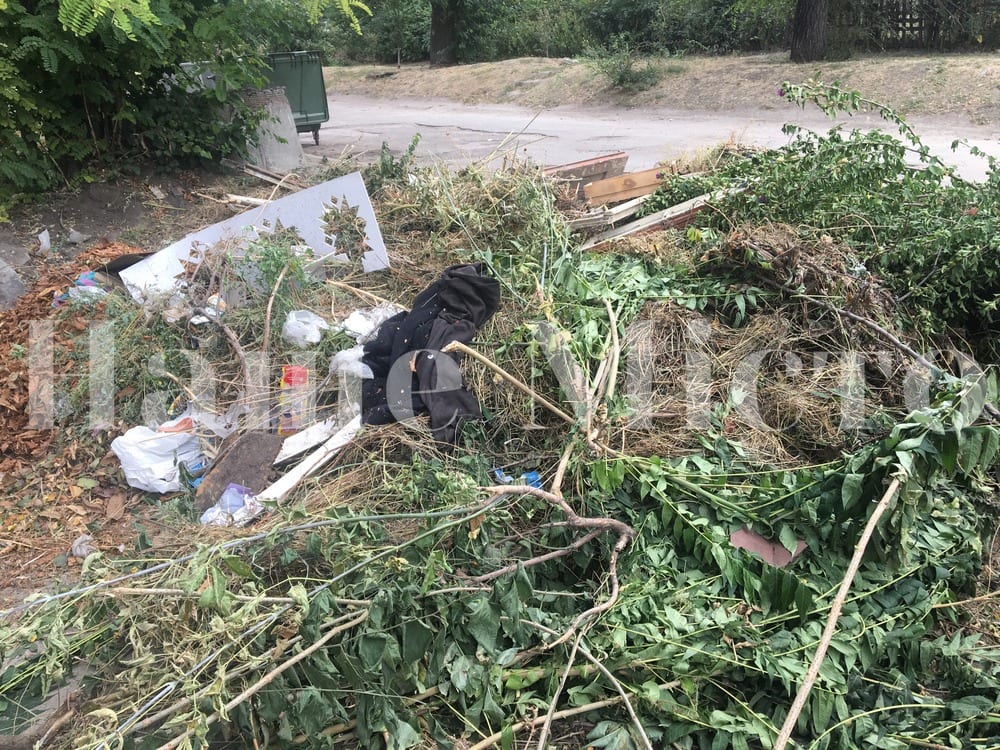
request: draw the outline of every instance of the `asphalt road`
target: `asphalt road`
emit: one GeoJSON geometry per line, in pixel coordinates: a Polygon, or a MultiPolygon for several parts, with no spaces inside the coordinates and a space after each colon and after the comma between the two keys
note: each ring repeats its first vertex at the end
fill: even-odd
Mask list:
{"type": "MultiPolygon", "coordinates": [[[[406,148],[415,133],[422,135],[416,156],[423,161],[442,160],[455,167],[483,160],[496,164],[515,153],[542,164],[561,164],[617,151],[629,153],[628,170],[646,169],[662,161],[731,140],[747,144],[776,148],[790,139],[781,130],[785,122],[825,131],[834,123],[817,110],[802,110],[792,105],[780,109],[725,113],[663,109],[564,106],[538,111],[510,105],[465,105],[448,101],[396,100],[337,94],[330,99],[331,120],[320,129],[320,146],[314,146],[310,136],[301,140],[306,153],[335,157],[348,150],[370,157],[377,153],[385,140],[396,155],[406,148]]],[[[995,130],[948,118],[923,118],[908,120],[930,150],[954,166],[967,179],[981,179],[987,171],[984,159],[970,155],[967,149],[951,152],[951,143],[960,138],[1000,158],[1000,140],[995,130]]],[[[890,129],[892,125],[867,114],[839,120],[849,127],[890,129]]]]}

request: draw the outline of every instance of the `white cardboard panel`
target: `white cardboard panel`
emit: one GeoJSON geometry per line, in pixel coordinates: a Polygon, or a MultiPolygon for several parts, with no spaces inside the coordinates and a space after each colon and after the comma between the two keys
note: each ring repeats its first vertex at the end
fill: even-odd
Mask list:
{"type": "Polygon", "coordinates": [[[183,261],[199,263],[205,251],[223,242],[231,252],[238,253],[263,232],[267,232],[279,223],[286,228],[294,227],[317,256],[328,256],[347,262],[348,257],[337,252],[336,238],[327,235],[322,218],[327,209],[346,205],[357,209],[357,214],[365,223],[367,249],[361,258],[362,270],[368,272],[388,267],[389,261],[374,210],[360,174],[355,172],[278,199],[258,208],[254,208],[188,235],[119,273],[135,301],[142,303],[155,298],[167,296],[178,289],[178,279],[184,272],[183,261]]]}

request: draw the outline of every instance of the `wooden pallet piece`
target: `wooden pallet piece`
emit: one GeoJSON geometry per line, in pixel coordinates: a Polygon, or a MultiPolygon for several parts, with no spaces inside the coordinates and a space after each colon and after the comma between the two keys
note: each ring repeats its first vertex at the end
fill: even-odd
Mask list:
{"type": "Polygon", "coordinates": [[[581,250],[591,249],[611,240],[651,230],[686,226],[708,203],[736,193],[742,192],[745,188],[735,188],[701,195],[684,202],[629,223],[620,227],[609,230],[590,239],[581,246],[581,250]]]}
{"type": "Polygon", "coordinates": [[[601,206],[577,217],[567,220],[567,226],[573,230],[593,229],[609,227],[637,212],[641,206],[650,196],[644,195],[613,207],[601,206]]]}
{"type": "Polygon", "coordinates": [[[575,189],[578,198],[581,194],[583,186],[587,183],[623,174],[628,158],[627,152],[617,152],[615,153],[561,165],[545,167],[542,172],[546,176],[560,181],[575,189]]]}
{"type": "Polygon", "coordinates": [[[603,205],[613,202],[622,201],[653,193],[670,172],[660,166],[651,169],[629,173],[585,184],[583,190],[587,204],[592,206],[603,205]]]}

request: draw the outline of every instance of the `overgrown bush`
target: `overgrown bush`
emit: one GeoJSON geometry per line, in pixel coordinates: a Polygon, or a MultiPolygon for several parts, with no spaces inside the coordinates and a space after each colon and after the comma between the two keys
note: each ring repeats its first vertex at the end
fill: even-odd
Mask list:
{"type": "Polygon", "coordinates": [[[638,3],[621,0],[599,0],[594,2],[588,16],[588,23],[593,34],[603,39],[622,35],[633,44],[665,49],[672,52],[699,51],[725,52],[774,48],[782,43],[791,6],[789,1],[767,2],[759,0],[642,0],[638,3]]]}
{"type": "Polygon", "coordinates": [[[656,61],[641,58],[635,49],[625,37],[616,37],[608,47],[590,52],[589,59],[591,63],[607,80],[612,87],[628,93],[632,93],[649,89],[657,85],[662,77],[661,69],[656,61]]]}
{"type": "MultiPolygon", "coordinates": [[[[144,158],[155,158],[159,167],[241,153],[258,116],[241,103],[241,91],[261,83],[262,54],[295,41],[289,27],[305,26],[310,5],[254,0],[244,3],[173,2],[161,1],[142,11],[142,2],[123,10],[115,3],[103,5],[104,13],[84,1],[43,0],[33,3],[11,0],[0,11],[0,147],[0,205],[18,193],[35,192],[74,182],[87,169],[117,168],[144,158]],[[183,75],[180,63],[203,61],[214,77],[210,91],[183,75]]],[[[350,0],[335,0],[340,13],[350,0]]]]}
{"type": "Polygon", "coordinates": [[[458,53],[461,60],[471,62],[527,56],[542,56],[549,57],[572,56],[581,53],[590,38],[585,23],[585,0],[556,0],[550,3],[543,0],[486,0],[482,2],[467,4],[458,35],[458,53]]]}
{"type": "Polygon", "coordinates": [[[430,0],[375,0],[367,4],[372,16],[363,15],[360,19],[362,34],[358,35],[342,24],[327,23],[319,43],[329,59],[344,62],[377,62],[390,63],[426,60],[429,54],[430,0]]]}
{"type": "Polygon", "coordinates": [[[749,189],[727,201],[719,221],[779,221],[816,228],[849,242],[868,269],[881,275],[910,312],[914,323],[929,335],[948,327],[965,330],[979,347],[979,353],[994,362],[1000,352],[992,341],[1000,326],[1000,270],[994,262],[1000,247],[1000,173],[995,159],[984,156],[989,170],[986,181],[974,184],[957,177],[946,163],[930,154],[906,123],[889,109],[837,87],[808,82],[801,86],[784,85],[784,94],[801,105],[812,101],[828,112],[873,109],[898,128],[901,138],[879,131],[866,132],[835,129],[824,135],[785,127],[796,136],[786,148],[760,154],[726,169],[726,177],[742,180],[749,189]]]}

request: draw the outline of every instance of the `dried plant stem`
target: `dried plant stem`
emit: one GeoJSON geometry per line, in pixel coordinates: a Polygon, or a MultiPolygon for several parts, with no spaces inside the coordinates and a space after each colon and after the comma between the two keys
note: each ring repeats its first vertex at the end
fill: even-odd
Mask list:
{"type": "Polygon", "coordinates": [[[457,351],[466,354],[487,367],[523,393],[535,400],[561,419],[571,425],[578,424],[574,418],[540,395],[528,386],[502,369],[491,360],[474,349],[458,341],[454,341],[443,347],[442,352],[448,353],[457,351]]]}
{"type": "Polygon", "coordinates": [[[824,630],[815,654],[774,744],[771,750],[783,750],[789,739],[810,692],[817,678],[836,629],[841,611],[862,559],[879,520],[888,508],[901,486],[901,478],[895,477],[872,512],[858,542],[839,589],[833,600],[824,630]]]}
{"type": "Polygon", "coordinates": [[[366,290],[360,289],[340,281],[327,279],[326,283],[337,288],[342,289],[359,297],[364,300],[378,304],[394,304],[397,308],[406,309],[401,306],[385,298],[366,290]]]}
{"type": "Polygon", "coordinates": [[[283,267],[277,277],[268,300],[266,307],[262,338],[262,359],[267,362],[267,356],[270,338],[270,332],[274,302],[281,284],[291,264],[290,260],[283,267]]]}
{"type": "Polygon", "coordinates": [[[890,343],[901,352],[911,357],[919,364],[933,371],[939,370],[933,364],[885,328],[874,321],[842,308],[837,307],[823,300],[813,296],[796,293],[790,287],[783,287],[788,291],[793,292],[794,296],[804,299],[837,314],[866,326],[890,343]]]}
{"type": "MultiPolygon", "coordinates": [[[[368,616],[368,610],[364,610],[348,621],[338,626],[333,628],[311,645],[266,674],[259,680],[227,703],[224,708],[225,713],[230,711],[264,688],[285,671],[317,651],[336,636],[364,622],[368,616]]],[[[173,750],[181,745],[187,739],[194,735],[196,730],[190,729],[160,747],[159,750],[173,750]]],[[[205,719],[205,725],[209,726],[219,720],[222,714],[219,710],[205,719]]]]}
{"type": "Polygon", "coordinates": [[[601,535],[604,529],[597,529],[578,539],[565,547],[522,561],[517,562],[504,567],[470,579],[473,583],[485,583],[515,571],[520,567],[528,568],[567,555],[601,535]]]}
{"type": "Polygon", "coordinates": [[[253,384],[245,350],[240,342],[238,337],[232,329],[220,320],[212,316],[217,314],[205,309],[201,309],[197,312],[213,321],[223,332],[231,347],[239,360],[244,377],[244,381],[247,397],[255,391],[253,384]]]}
{"type": "Polygon", "coordinates": [[[553,479],[550,490],[554,494],[561,495],[561,487],[568,465],[570,459],[574,450],[574,444],[571,439],[567,444],[562,454],[553,479]]]}
{"type": "MultiPolygon", "coordinates": [[[[146,596],[175,597],[191,599],[198,599],[201,594],[197,592],[187,592],[182,589],[172,588],[117,587],[103,590],[101,594],[105,596],[146,596]]],[[[229,594],[236,601],[278,604],[297,604],[294,599],[287,597],[258,597],[235,594],[229,594]]]]}
{"type": "Polygon", "coordinates": [[[571,638],[581,624],[609,609],[617,602],[620,588],[617,573],[617,563],[620,553],[635,536],[635,531],[625,523],[616,519],[600,517],[584,517],[577,514],[561,495],[528,485],[503,485],[483,488],[493,497],[509,494],[528,494],[544,500],[562,510],[566,517],[566,525],[572,528],[585,528],[600,531],[610,531],[618,534],[618,538],[610,556],[607,573],[610,589],[608,597],[602,602],[594,606],[577,616],[568,629],[557,640],[545,645],[544,649],[552,649],[571,638]]]}
{"type": "MultiPolygon", "coordinates": [[[[568,718],[618,704],[622,702],[621,695],[611,698],[594,702],[581,706],[556,712],[552,716],[553,721],[568,718]]],[[[468,750],[485,750],[493,746],[501,740],[503,733],[499,731],[468,748],[468,750]]],[[[544,716],[533,719],[517,722],[510,727],[510,732],[516,732],[526,728],[533,728],[545,723],[548,717],[544,716]]]]}
{"type": "Polygon", "coordinates": [[[608,369],[609,373],[607,384],[604,390],[603,399],[609,399],[613,398],[616,390],[618,371],[620,362],[621,348],[620,340],[618,330],[618,319],[610,300],[603,299],[609,317],[610,329],[612,341],[612,350],[610,356],[611,363],[608,369]]]}
{"type": "Polygon", "coordinates": [[[580,643],[585,633],[581,631],[575,639],[559,684],[554,694],[550,700],[550,706],[545,718],[545,722],[542,724],[537,745],[538,750],[545,750],[555,711],[559,699],[571,674],[580,643]]]}
{"type": "MultiPolygon", "coordinates": [[[[647,750],[654,750],[652,744],[641,723],[634,709],[622,684],[603,663],[598,660],[583,643],[579,643],[579,652],[607,679],[611,682],[620,696],[647,750]]],[[[528,625],[551,635],[558,635],[556,631],[534,622],[526,621],[528,625]]],[[[672,690],[680,685],[680,680],[659,685],[659,690],[672,690]]]]}

